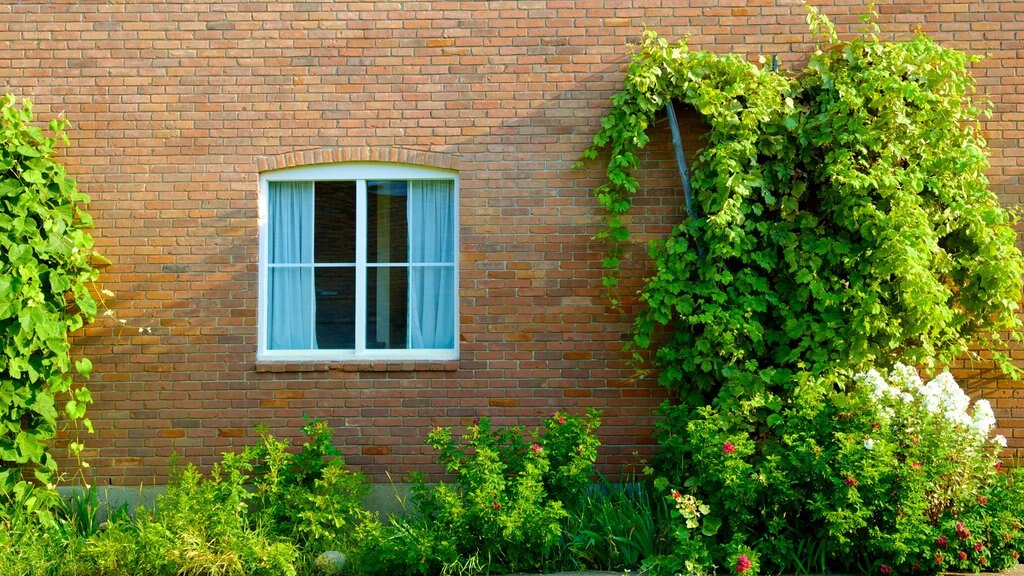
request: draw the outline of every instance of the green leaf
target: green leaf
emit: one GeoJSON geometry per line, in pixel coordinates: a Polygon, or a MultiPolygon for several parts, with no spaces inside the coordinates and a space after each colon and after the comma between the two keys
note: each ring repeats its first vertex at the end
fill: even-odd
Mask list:
{"type": "MultiPolygon", "coordinates": [[[[93,368],[91,361],[87,358],[82,358],[82,359],[75,361],[75,367],[77,372],[84,377],[87,378],[91,375],[91,372],[93,368]]],[[[86,389],[84,393],[89,393],[86,389]]]]}
{"type": "Polygon", "coordinates": [[[703,523],[701,528],[701,532],[704,536],[711,537],[717,534],[722,524],[722,519],[712,516],[708,516],[703,519],[703,523]]]}

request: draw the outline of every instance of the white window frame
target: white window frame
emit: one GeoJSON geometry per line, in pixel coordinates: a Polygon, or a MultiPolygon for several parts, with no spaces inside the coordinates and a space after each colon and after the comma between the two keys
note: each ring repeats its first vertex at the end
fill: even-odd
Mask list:
{"type": "Polygon", "coordinates": [[[322,361],[421,360],[425,361],[456,360],[459,356],[459,184],[457,171],[402,164],[365,162],[352,162],[294,167],[262,173],[259,179],[258,211],[259,222],[258,307],[258,340],[257,361],[322,361]],[[269,183],[274,181],[291,182],[355,181],[357,185],[357,230],[364,231],[356,237],[356,350],[271,350],[267,349],[268,335],[268,265],[269,183]],[[452,349],[369,349],[365,348],[367,249],[367,192],[366,181],[439,180],[453,181],[454,240],[454,343],[452,349]]]}

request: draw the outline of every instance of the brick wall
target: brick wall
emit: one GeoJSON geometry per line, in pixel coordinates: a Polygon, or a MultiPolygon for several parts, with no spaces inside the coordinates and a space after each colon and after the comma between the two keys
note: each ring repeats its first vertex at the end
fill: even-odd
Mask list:
{"type": "MultiPolygon", "coordinates": [[[[96,434],[87,440],[98,482],[131,485],[165,480],[170,453],[209,465],[219,452],[251,442],[256,422],[283,436],[295,435],[304,414],[331,420],[348,461],[377,479],[429,464],[433,457],[421,442],[434,425],[464,425],[478,415],[531,425],[555,409],[603,408],[604,469],[613,472],[652,453],[651,414],[664,395],[651,381],[635,379],[620,350],[629,319],[608,307],[600,286],[601,245],[590,241],[602,217],[589,189],[599,182],[599,168],[570,170],[620,86],[630,43],[645,25],[672,39],[689,34],[691,47],[779,56],[784,65],[799,66],[810,49],[799,0],[581,0],[342,2],[119,2],[25,2],[0,4],[0,82],[7,91],[34,99],[39,119],[63,111],[75,126],[63,159],[92,201],[98,247],[111,261],[102,283],[118,295],[108,303],[125,325],[106,318],[76,339],[76,352],[93,358],[96,434]],[[256,363],[258,174],[271,167],[343,159],[388,159],[458,167],[461,185],[461,358],[458,362],[267,366],[256,363]]],[[[991,183],[1007,204],[1019,204],[1024,166],[1024,4],[1017,0],[882,0],[879,4],[884,38],[905,38],[920,27],[947,45],[989,55],[974,71],[997,111],[985,127],[993,149],[991,183]]],[[[638,285],[646,238],[663,233],[679,218],[680,195],[666,127],[661,123],[644,158],[643,189],[633,219],[637,244],[624,293],[638,285]]],[[[1024,446],[1024,391],[971,366],[972,392],[990,396],[1015,446],[1024,446]]],[[[859,27],[860,0],[815,0],[846,35],[859,27]]],[[[686,130],[691,157],[701,129],[691,117],[686,130]]]]}

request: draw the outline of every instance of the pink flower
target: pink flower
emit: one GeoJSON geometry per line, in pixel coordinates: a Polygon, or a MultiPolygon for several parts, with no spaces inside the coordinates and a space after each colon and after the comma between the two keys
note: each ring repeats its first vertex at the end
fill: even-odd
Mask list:
{"type": "Polygon", "coordinates": [[[984,542],[980,540],[974,545],[974,549],[976,552],[980,552],[984,546],[984,542]]]}
{"type": "Polygon", "coordinates": [[[967,560],[968,556],[966,552],[964,551],[960,551],[958,555],[959,559],[963,561],[967,560]]]}
{"type": "Polygon", "coordinates": [[[736,573],[743,573],[751,568],[751,563],[747,555],[741,555],[737,558],[736,569],[736,573]]]}
{"type": "Polygon", "coordinates": [[[844,484],[849,487],[853,487],[857,485],[858,483],[856,479],[850,476],[847,476],[844,480],[844,484]]]}
{"type": "MultiPolygon", "coordinates": [[[[735,452],[735,446],[731,442],[727,441],[722,445],[722,452],[727,455],[735,452]]],[[[744,558],[746,556],[740,556],[744,558]]]]}
{"type": "Polygon", "coordinates": [[[535,443],[531,445],[531,450],[536,453],[542,452],[542,448],[539,444],[535,443]]]}
{"type": "Polygon", "coordinates": [[[565,419],[564,417],[560,417],[557,419],[557,423],[559,424],[563,424],[565,423],[565,419]]]}
{"type": "Polygon", "coordinates": [[[998,471],[1000,470],[1002,466],[1002,462],[1001,461],[997,461],[994,465],[995,469],[998,471]]]}
{"type": "Polygon", "coordinates": [[[941,548],[947,548],[948,544],[948,540],[946,536],[941,536],[936,539],[936,545],[941,548]]]}
{"type": "Polygon", "coordinates": [[[911,467],[916,470],[920,470],[922,468],[922,464],[919,462],[913,462],[912,464],[911,462],[911,467]]]}
{"type": "Polygon", "coordinates": [[[971,532],[965,528],[964,522],[956,523],[956,533],[961,539],[966,540],[971,537],[971,532]]]}
{"type": "Polygon", "coordinates": [[[887,576],[893,573],[893,569],[889,566],[885,564],[881,564],[880,569],[880,573],[887,576]]]}

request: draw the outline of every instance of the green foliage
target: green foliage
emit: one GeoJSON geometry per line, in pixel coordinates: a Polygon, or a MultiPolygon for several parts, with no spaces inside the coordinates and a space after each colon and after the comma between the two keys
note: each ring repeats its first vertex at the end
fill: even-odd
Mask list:
{"type": "Polygon", "coordinates": [[[566,530],[569,541],[568,545],[572,553],[585,568],[600,570],[626,570],[639,568],[642,562],[668,552],[668,536],[665,531],[669,518],[669,509],[665,501],[652,492],[647,484],[633,479],[621,484],[612,484],[606,481],[594,489],[584,492],[573,501],[567,503],[570,515],[566,530]]]}
{"type": "Polygon", "coordinates": [[[265,433],[261,433],[261,442],[243,452],[242,460],[257,462],[253,469],[255,522],[266,527],[271,534],[293,541],[309,554],[330,550],[346,550],[352,543],[354,526],[370,517],[362,507],[362,501],[369,489],[362,476],[346,469],[344,461],[332,443],[332,431],[325,421],[311,421],[302,429],[308,438],[297,455],[287,452],[288,445],[265,433]]]}
{"type": "MultiPolygon", "coordinates": [[[[0,573],[61,576],[96,575],[288,576],[321,574],[316,561],[323,551],[345,552],[355,546],[356,529],[366,531],[380,525],[375,516],[362,509],[360,500],[367,492],[361,476],[348,471],[331,443],[332,431],[324,422],[311,421],[302,429],[309,439],[298,453],[288,451],[289,445],[263,433],[258,443],[238,453],[226,453],[207,475],[189,465],[176,474],[152,510],[138,510],[134,519],[118,510],[100,526],[95,515],[98,505],[95,489],[73,495],[64,508],[64,513],[46,524],[26,506],[12,507],[9,516],[0,520],[0,573]]],[[[330,560],[339,556],[335,553],[323,556],[330,560]]]]}
{"type": "MultiPolygon", "coordinates": [[[[610,215],[603,237],[619,241],[627,236],[622,219],[638,186],[633,174],[655,116],[674,100],[693,106],[709,128],[692,179],[702,218],[683,221],[668,238],[651,243],[654,271],[640,294],[644,307],[636,320],[632,346],[639,359],[643,350],[655,346],[654,363],[662,383],[681,393],[691,406],[732,398],[761,396],[768,405],[804,373],[820,374],[839,366],[855,370],[899,359],[917,364],[947,363],[966,352],[971,343],[998,348],[1005,330],[1020,340],[1018,310],[1024,260],[1015,245],[1014,217],[999,205],[987,182],[985,143],[976,119],[988,110],[972,96],[975,88],[967,67],[975,58],[941,47],[923,35],[902,43],[884,43],[869,31],[846,43],[830,37],[798,77],[761,67],[738,57],[690,51],[684,42],[669,44],[650,31],[628,69],[625,90],[616,95],[585,160],[608,150],[607,181],[595,193],[610,215]],[[656,344],[655,332],[670,326],[668,341],[656,344]],[[696,245],[706,247],[706,258],[698,256],[696,245]]],[[[827,20],[815,15],[811,21],[828,31],[827,20]]]]}
{"type": "Polygon", "coordinates": [[[461,444],[447,427],[433,430],[426,441],[439,453],[439,461],[456,481],[430,486],[418,480],[413,497],[418,517],[395,519],[387,526],[366,523],[360,527],[360,540],[365,548],[360,568],[371,573],[406,574],[541,569],[551,565],[563,547],[566,502],[581,499],[589,488],[598,444],[595,432],[600,422],[596,411],[580,417],[557,412],[544,421],[544,431],[535,431],[528,442],[519,427],[493,429],[487,418],[480,418],[467,428],[461,444]]]}
{"type": "Polygon", "coordinates": [[[104,574],[190,574],[214,576],[229,575],[294,576],[299,552],[293,544],[275,538],[261,527],[249,527],[245,513],[250,495],[245,486],[247,464],[237,455],[226,454],[223,462],[215,466],[208,477],[201,474],[191,465],[184,469],[159,499],[152,514],[142,514],[134,521],[113,522],[112,527],[89,541],[90,556],[98,571],[104,574]]]}
{"type": "MultiPolygon", "coordinates": [[[[91,227],[91,217],[80,208],[89,201],[55,158],[57,143],[68,144],[66,120],[54,119],[48,124],[53,137],[46,136],[41,128],[32,125],[32,104],[25,99],[19,107],[13,95],[0,99],[0,350],[0,503],[16,500],[48,518],[51,510],[29,502],[31,492],[21,474],[23,467],[32,467],[36,479],[44,484],[55,482],[56,463],[46,444],[55,436],[60,413],[92,430],[84,411],[92,399],[87,387],[74,385],[68,335],[96,317],[96,303],[88,288],[99,274],[90,262],[93,243],[87,229],[91,227]],[[67,398],[62,408],[57,401],[64,394],[67,398]]],[[[92,367],[87,358],[74,362],[74,370],[87,378],[92,367]]],[[[82,449],[77,440],[70,445],[74,454],[82,449]]]]}
{"type": "Polygon", "coordinates": [[[671,554],[652,563],[667,572],[692,563],[695,570],[713,571],[714,566],[733,566],[739,553],[747,555],[753,574],[759,565],[778,573],[826,569],[849,573],[885,573],[882,564],[895,573],[953,571],[1001,568],[1014,564],[1024,543],[1021,472],[1002,473],[998,454],[1006,439],[990,435],[995,421],[988,403],[980,399],[969,412],[969,401],[947,372],[924,385],[914,369],[899,364],[886,378],[871,370],[851,380],[831,381],[836,392],[825,392],[818,382],[799,386],[781,413],[783,417],[772,436],[752,437],[744,431],[753,415],[748,411],[724,411],[708,406],[689,422],[681,484],[693,495],[671,494],[677,508],[676,545],[671,554]]]}
{"type": "MultiPolygon", "coordinates": [[[[915,432],[878,421],[850,389],[851,374],[898,362],[935,369],[977,349],[1006,350],[1008,340],[1021,341],[1020,301],[1024,258],[1016,247],[1015,215],[1000,206],[985,177],[988,161],[978,119],[989,113],[967,68],[976,58],[940,46],[922,34],[906,42],[880,42],[870,13],[858,38],[840,42],[830,21],[811,8],[809,22],[820,43],[801,73],[776,72],[735,55],[719,56],[664,41],[650,31],[634,55],[624,84],[583,159],[607,158],[606,181],[594,192],[609,214],[602,236],[614,244],[606,261],[612,285],[628,234],[624,218],[639,187],[634,174],[656,116],[675,101],[693,107],[709,128],[691,180],[702,217],[685,219],[667,238],[650,243],[653,272],[643,288],[629,348],[639,366],[650,360],[661,382],[677,394],[661,411],[662,470],[680,491],[672,498],[678,515],[674,552],[655,566],[665,570],[757,572],[762,566],[786,569],[811,564],[865,571],[980,567],[1005,562],[1012,545],[990,550],[997,538],[987,535],[981,550],[936,560],[928,539],[963,522],[975,532],[1003,533],[1016,519],[970,503],[969,490],[996,491],[1007,476],[984,476],[994,457],[950,431],[930,425],[928,438],[908,444],[915,432]],[[878,446],[867,453],[858,435],[872,435],[878,446]],[[928,471],[909,473],[905,465],[916,460],[928,471]]],[[[1019,375],[1004,353],[993,354],[1006,374],[1019,375]]]]}

